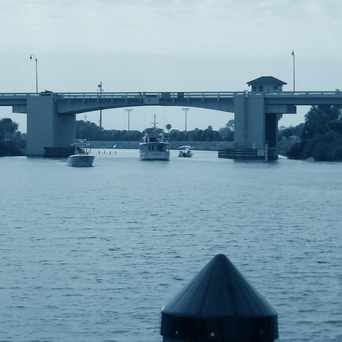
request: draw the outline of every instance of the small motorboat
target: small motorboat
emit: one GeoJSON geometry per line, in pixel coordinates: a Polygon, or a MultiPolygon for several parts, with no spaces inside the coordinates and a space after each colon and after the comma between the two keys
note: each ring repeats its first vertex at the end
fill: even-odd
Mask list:
{"type": "Polygon", "coordinates": [[[192,156],[191,146],[183,145],[185,146],[180,146],[179,148],[179,152],[178,157],[185,158],[191,158],[192,156]]]}
{"type": "Polygon", "coordinates": [[[69,156],[67,161],[69,166],[76,167],[92,167],[94,162],[95,156],[91,155],[83,154],[76,154],[69,156]]]}
{"type": "Polygon", "coordinates": [[[67,164],[72,167],[92,167],[94,162],[95,156],[90,154],[90,149],[88,148],[82,148],[78,146],[76,146],[76,151],[78,152],[74,154],[69,156],[67,160],[67,164]]]}

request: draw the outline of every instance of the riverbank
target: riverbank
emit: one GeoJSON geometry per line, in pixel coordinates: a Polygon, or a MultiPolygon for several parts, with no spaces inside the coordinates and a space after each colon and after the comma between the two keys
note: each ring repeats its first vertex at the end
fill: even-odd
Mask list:
{"type": "MultiPolygon", "coordinates": [[[[170,149],[177,149],[183,145],[190,145],[193,150],[216,151],[223,149],[230,148],[233,146],[233,142],[221,141],[204,141],[206,142],[200,141],[170,141],[170,149]]],[[[118,149],[138,149],[140,141],[89,141],[90,147],[93,148],[113,148],[114,145],[118,149]]]]}

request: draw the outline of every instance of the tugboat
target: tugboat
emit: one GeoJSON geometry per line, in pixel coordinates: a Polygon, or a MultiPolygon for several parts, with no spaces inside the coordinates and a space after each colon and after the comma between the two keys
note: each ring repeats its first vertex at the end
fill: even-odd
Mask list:
{"type": "Polygon", "coordinates": [[[191,158],[192,156],[191,146],[185,145],[179,147],[179,152],[178,157],[185,158],[191,158]]]}
{"type": "Polygon", "coordinates": [[[157,128],[156,116],[154,113],[154,118],[153,127],[145,130],[145,134],[142,141],[139,145],[140,155],[140,160],[158,160],[169,161],[170,157],[169,144],[166,138],[162,129],[157,128]]]}
{"type": "Polygon", "coordinates": [[[75,145],[75,147],[76,153],[72,155],[69,156],[67,160],[67,164],[72,167],[92,167],[94,162],[95,156],[91,155],[90,154],[90,150],[89,145],[84,145],[86,146],[82,147],[75,145]]]}

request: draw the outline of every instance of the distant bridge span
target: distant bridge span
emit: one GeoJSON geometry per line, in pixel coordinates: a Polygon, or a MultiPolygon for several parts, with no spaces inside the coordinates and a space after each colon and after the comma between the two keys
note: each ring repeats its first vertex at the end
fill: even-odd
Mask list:
{"type": "Polygon", "coordinates": [[[27,113],[27,104],[31,99],[44,96],[52,96],[58,114],[75,114],[89,112],[104,109],[111,109],[128,107],[149,106],[182,106],[218,110],[226,112],[234,112],[234,98],[240,95],[247,97],[251,95],[256,95],[263,96],[265,105],[272,111],[272,106],[279,105],[314,105],[331,104],[342,105],[342,92],[338,91],[307,91],[263,93],[249,92],[209,91],[211,92],[104,92],[100,95],[96,92],[62,92],[40,95],[33,93],[0,93],[0,106],[12,106],[14,112],[27,113]]]}
{"type": "Polygon", "coordinates": [[[254,149],[261,157],[265,152],[265,146],[277,147],[276,136],[278,119],[280,114],[296,114],[296,105],[320,105],[327,104],[342,105],[342,91],[300,91],[292,92],[266,89],[265,91],[258,91],[254,89],[254,91],[234,92],[223,91],[197,92],[104,92],[100,94],[96,92],[43,92],[39,94],[33,93],[0,93],[0,106],[11,106],[15,113],[27,113],[27,155],[34,156],[44,156],[44,147],[66,147],[73,143],[75,138],[75,114],[105,109],[146,106],[169,106],[192,107],[216,110],[235,113],[235,145],[241,149],[254,149]]]}

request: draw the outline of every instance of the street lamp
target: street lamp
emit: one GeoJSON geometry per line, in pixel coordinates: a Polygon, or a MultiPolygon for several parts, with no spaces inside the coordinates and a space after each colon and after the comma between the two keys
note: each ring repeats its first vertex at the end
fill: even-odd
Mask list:
{"type": "MultiPolygon", "coordinates": [[[[99,94],[99,99],[101,100],[102,93],[103,91],[103,86],[102,81],[98,84],[99,94]]],[[[99,114],[100,112],[99,125],[100,129],[102,129],[102,115],[101,102],[100,105],[100,109],[99,114]]]]}
{"type": "Polygon", "coordinates": [[[291,53],[292,57],[292,65],[293,71],[292,69],[293,73],[293,90],[295,93],[296,86],[295,82],[296,72],[296,67],[295,62],[296,64],[295,56],[295,52],[293,49],[291,53]]]}
{"type": "Polygon", "coordinates": [[[32,54],[31,54],[29,58],[31,60],[35,62],[35,80],[36,94],[38,94],[38,60],[37,56],[36,56],[32,54]]]}
{"type": "Polygon", "coordinates": [[[185,118],[185,133],[187,130],[187,115],[190,108],[182,108],[183,112],[184,111],[185,116],[184,120],[185,118]]]}
{"type": "Polygon", "coordinates": [[[133,108],[125,108],[125,110],[127,113],[127,122],[128,132],[130,129],[130,112],[133,111],[133,108]]]}

